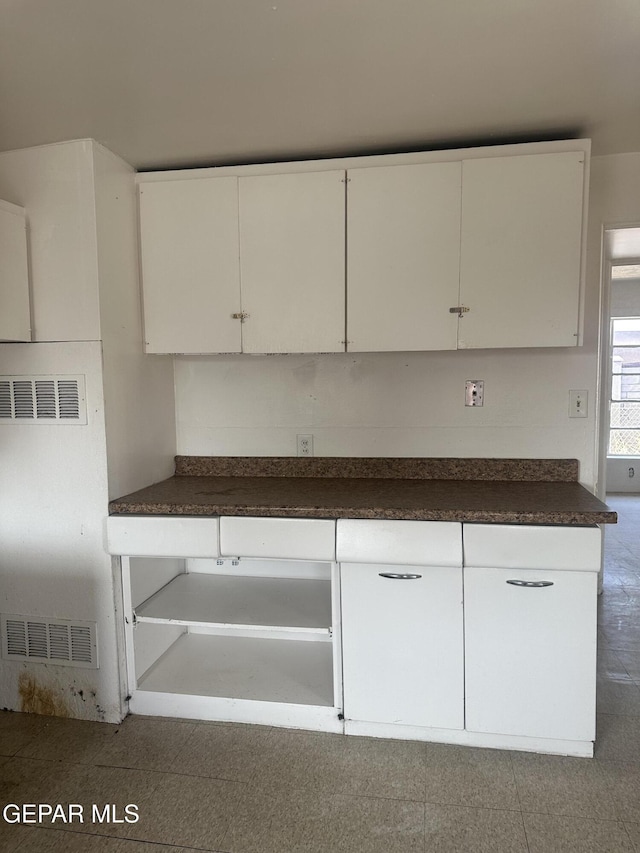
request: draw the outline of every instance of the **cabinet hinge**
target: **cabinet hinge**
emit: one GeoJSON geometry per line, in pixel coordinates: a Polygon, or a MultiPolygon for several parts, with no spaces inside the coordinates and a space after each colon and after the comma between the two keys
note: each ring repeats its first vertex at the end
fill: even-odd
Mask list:
{"type": "Polygon", "coordinates": [[[454,307],[450,307],[449,310],[450,313],[457,313],[460,318],[464,314],[470,311],[470,307],[460,306],[456,306],[454,307]]]}
{"type": "Polygon", "coordinates": [[[234,319],[239,319],[243,324],[250,315],[247,312],[242,311],[240,312],[234,313],[230,316],[234,319]]]}
{"type": "Polygon", "coordinates": [[[135,610],[133,610],[132,613],[132,622],[134,629],[137,625],[137,618],[135,610]]]}

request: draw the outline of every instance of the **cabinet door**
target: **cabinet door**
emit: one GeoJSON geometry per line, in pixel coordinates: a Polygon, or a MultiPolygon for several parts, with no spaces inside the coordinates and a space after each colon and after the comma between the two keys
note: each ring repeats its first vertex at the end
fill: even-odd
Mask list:
{"type": "Polygon", "coordinates": [[[461,304],[471,309],[460,320],[458,348],[573,346],[577,345],[583,205],[584,151],[469,160],[463,162],[460,291],[461,304]]]}
{"type": "Polygon", "coordinates": [[[461,568],[416,567],[342,563],[341,568],[344,700],[344,715],[352,720],[454,729],[463,729],[463,649],[462,572],[461,568]],[[388,578],[389,575],[419,575],[416,579],[388,578]]]}
{"type": "Polygon", "coordinates": [[[243,326],[243,351],[251,353],[344,352],[345,327],[344,321],[345,251],[344,218],[345,192],[343,171],[258,176],[239,178],[242,307],[248,316],[243,326]]]}
{"type": "Polygon", "coordinates": [[[26,222],[24,208],[0,200],[0,341],[31,341],[30,307],[27,253],[26,222]]]}
{"type": "Polygon", "coordinates": [[[464,569],[466,692],[466,728],[471,731],[574,740],[592,740],[595,736],[596,619],[597,573],[483,568],[464,569]],[[533,587],[513,585],[513,580],[528,582],[551,581],[553,586],[533,587]]]}
{"type": "Polygon", "coordinates": [[[145,350],[150,353],[198,353],[239,352],[241,348],[241,323],[231,315],[240,311],[237,177],[142,183],[139,190],[143,302],[144,306],[145,350]]]}
{"type": "Polygon", "coordinates": [[[442,163],[355,169],[348,172],[347,239],[348,245],[347,298],[347,338],[349,351],[395,351],[456,349],[457,316],[448,310],[458,304],[459,280],[461,163],[442,163]]]}

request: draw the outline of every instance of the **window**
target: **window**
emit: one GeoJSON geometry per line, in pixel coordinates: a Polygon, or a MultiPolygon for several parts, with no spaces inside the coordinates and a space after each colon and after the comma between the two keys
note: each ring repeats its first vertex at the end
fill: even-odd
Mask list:
{"type": "Polygon", "coordinates": [[[615,281],[617,280],[640,279],[640,264],[622,264],[613,266],[611,272],[611,278],[615,281]]]}
{"type": "Polygon", "coordinates": [[[640,456],[640,318],[621,318],[612,320],[612,376],[609,448],[608,453],[612,456],[640,456]]]}

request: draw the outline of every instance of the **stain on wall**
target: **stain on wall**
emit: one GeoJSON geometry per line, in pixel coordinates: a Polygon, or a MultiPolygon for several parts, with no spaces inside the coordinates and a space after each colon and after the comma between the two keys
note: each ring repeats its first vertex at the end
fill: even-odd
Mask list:
{"type": "Polygon", "coordinates": [[[19,675],[18,688],[22,712],[62,717],[71,717],[67,704],[59,694],[50,687],[39,684],[34,676],[26,672],[19,675]]]}

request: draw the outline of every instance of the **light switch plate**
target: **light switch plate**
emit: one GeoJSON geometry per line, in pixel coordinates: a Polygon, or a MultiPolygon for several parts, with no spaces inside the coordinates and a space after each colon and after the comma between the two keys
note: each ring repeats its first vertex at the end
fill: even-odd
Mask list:
{"type": "Polygon", "coordinates": [[[588,415],[588,390],[569,390],[569,418],[586,418],[588,415]]]}

